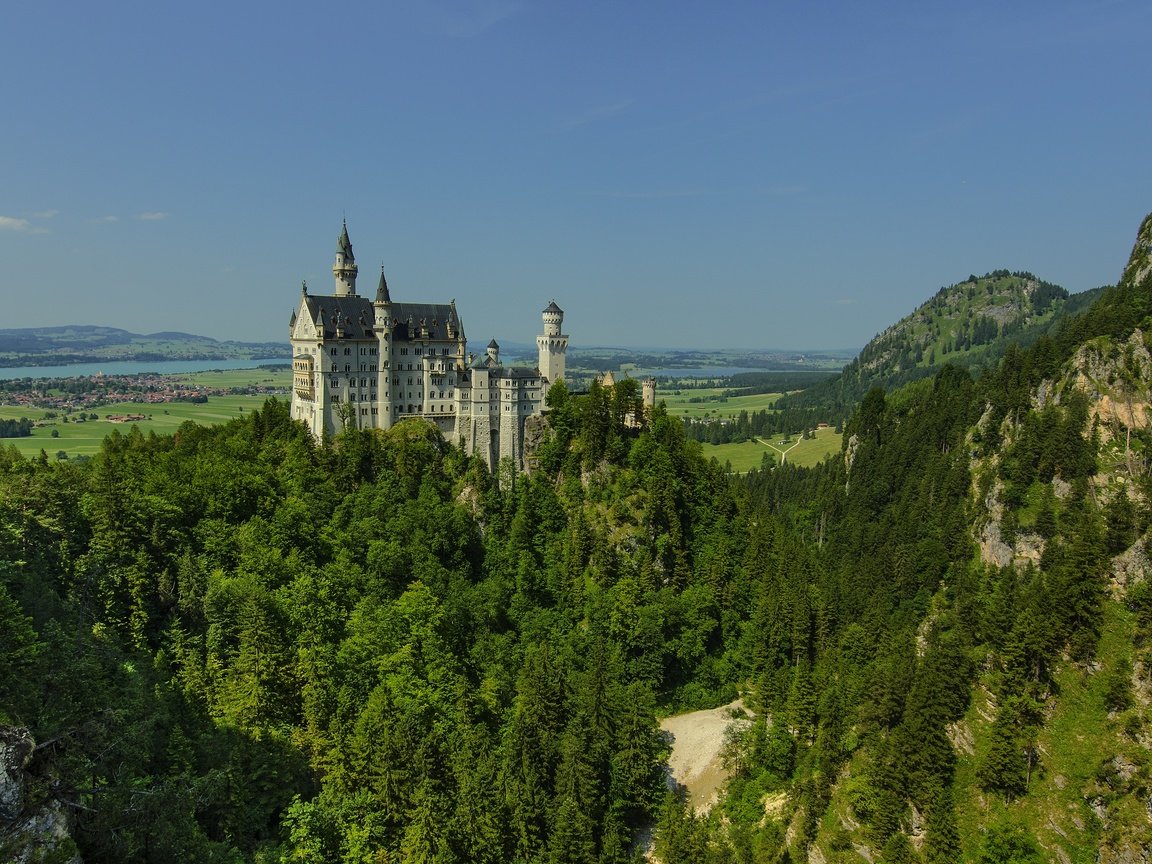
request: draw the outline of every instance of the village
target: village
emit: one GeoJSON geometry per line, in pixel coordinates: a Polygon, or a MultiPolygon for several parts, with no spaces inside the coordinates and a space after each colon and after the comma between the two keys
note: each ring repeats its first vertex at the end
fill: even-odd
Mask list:
{"type": "Polygon", "coordinates": [[[0,404],[57,411],[67,415],[77,412],[89,412],[101,406],[129,402],[134,403],[161,404],[177,402],[206,402],[209,397],[229,395],[284,395],[285,387],[252,383],[244,386],[208,386],[157,373],[144,373],[129,375],[98,375],[63,378],[25,378],[0,381],[0,404]]]}

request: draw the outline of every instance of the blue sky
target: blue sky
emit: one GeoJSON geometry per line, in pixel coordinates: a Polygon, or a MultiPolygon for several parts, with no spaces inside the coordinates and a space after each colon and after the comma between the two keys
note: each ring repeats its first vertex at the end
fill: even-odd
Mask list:
{"type": "Polygon", "coordinates": [[[563,306],[573,344],[777,348],[856,348],[945,285],[997,268],[1026,269],[1077,292],[1117,279],[1140,220],[1152,207],[1152,101],[1148,81],[1152,5],[1145,0],[1106,2],[613,2],[552,3],[490,0],[318,3],[96,3],[7,0],[0,44],[6,72],[0,78],[0,274],[5,328],[91,322],[143,332],[178,329],[234,340],[282,340],[303,279],[314,293],[330,293],[334,244],[345,216],[361,272],[361,293],[371,294],[383,262],[395,300],[456,301],[471,341],[530,341],[551,298],[563,306]]]}

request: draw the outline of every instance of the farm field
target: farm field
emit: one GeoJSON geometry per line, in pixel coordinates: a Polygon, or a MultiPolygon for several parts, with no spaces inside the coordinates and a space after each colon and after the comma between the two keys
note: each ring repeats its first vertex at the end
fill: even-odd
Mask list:
{"type": "MultiPolygon", "coordinates": [[[[63,422],[60,416],[34,429],[31,437],[0,439],[0,447],[13,446],[26,456],[36,456],[42,448],[52,459],[62,450],[70,457],[95,454],[106,436],[116,429],[126,434],[135,425],[142,433],[172,434],[183,423],[190,420],[202,425],[211,425],[228,421],[248,411],[261,407],[268,397],[263,395],[209,396],[207,403],[118,403],[101,406],[90,413],[96,413],[100,419],[81,422],[63,422]],[[113,422],[104,418],[117,414],[142,414],[148,419],[132,422],[113,422]],[[58,437],[52,437],[53,430],[58,431],[58,437]]],[[[0,406],[0,419],[27,417],[35,421],[42,420],[48,410],[19,406],[0,406]]]]}
{"type": "Polygon", "coordinates": [[[287,392],[292,383],[292,374],[290,369],[273,370],[254,368],[229,370],[212,370],[175,376],[178,380],[204,387],[239,388],[252,386],[281,387],[287,392]]]}
{"type": "Polygon", "coordinates": [[[678,391],[657,390],[656,400],[665,402],[669,414],[700,419],[707,417],[720,418],[737,416],[742,409],[751,413],[772,408],[775,402],[782,394],[778,393],[757,394],[743,396],[723,397],[726,388],[702,388],[700,389],[682,389],[678,391]]]}
{"type": "MultiPolygon", "coordinates": [[[[64,423],[62,412],[57,411],[57,417],[34,429],[32,436],[21,438],[0,438],[0,447],[15,446],[24,456],[36,456],[42,448],[52,459],[62,450],[70,457],[94,455],[98,451],[104,438],[116,428],[125,434],[135,425],[144,433],[172,434],[186,421],[209,425],[225,422],[263,405],[268,395],[225,394],[208,396],[208,401],[203,403],[180,402],[156,403],[126,401],[108,404],[73,414],[64,423]],[[144,415],[144,421],[115,422],[105,419],[110,415],[130,415],[144,415]],[[96,413],[99,419],[74,422],[77,415],[87,416],[96,413]]],[[[258,387],[283,389],[286,394],[276,398],[287,399],[287,391],[291,384],[291,373],[288,369],[272,371],[256,367],[230,370],[214,370],[170,376],[172,380],[204,387],[224,389],[258,387]]],[[[26,418],[41,422],[51,410],[24,406],[0,405],[0,419],[26,418]]]]}
{"type": "Polygon", "coordinates": [[[790,464],[809,467],[818,463],[830,454],[840,452],[842,436],[830,428],[816,430],[815,438],[797,441],[796,436],[792,436],[789,444],[779,445],[784,436],[778,435],[752,441],[722,445],[702,444],[705,457],[716,458],[721,464],[730,463],[732,472],[741,473],[760,467],[763,457],[766,453],[776,463],[780,462],[780,453],[761,442],[766,440],[782,450],[789,448],[795,442],[795,448],[788,450],[787,459],[790,464]]]}

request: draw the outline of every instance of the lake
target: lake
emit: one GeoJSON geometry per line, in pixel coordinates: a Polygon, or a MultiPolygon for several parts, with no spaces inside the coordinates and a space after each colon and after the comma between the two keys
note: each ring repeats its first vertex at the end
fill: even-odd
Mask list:
{"type": "Polygon", "coordinates": [[[0,381],[24,378],[57,378],[102,375],[136,375],[145,373],[176,374],[218,370],[247,369],[276,364],[291,365],[291,358],[270,358],[251,360],[239,359],[212,361],[208,360],[152,361],[145,362],[133,361],[117,361],[56,366],[0,367],[0,381]]]}

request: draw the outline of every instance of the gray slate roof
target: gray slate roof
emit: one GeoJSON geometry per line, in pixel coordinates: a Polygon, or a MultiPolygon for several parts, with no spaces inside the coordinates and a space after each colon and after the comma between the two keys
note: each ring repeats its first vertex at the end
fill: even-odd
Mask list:
{"type": "MultiPolygon", "coordinates": [[[[344,338],[358,339],[375,338],[373,302],[358,296],[322,296],[307,294],[304,298],[311,319],[318,327],[322,317],[325,338],[334,338],[338,324],[343,326],[344,338]]],[[[458,337],[462,329],[451,304],[391,303],[389,313],[394,322],[392,337],[397,340],[410,341],[422,338],[420,334],[422,321],[426,326],[430,340],[445,340],[458,337]],[[455,337],[449,337],[446,326],[450,320],[455,321],[455,337]]]]}
{"type": "Polygon", "coordinates": [[[367,299],[356,296],[320,296],[308,294],[304,298],[311,320],[318,326],[322,314],[325,338],[334,338],[338,323],[342,324],[345,338],[372,338],[374,334],[374,311],[372,305],[367,299]]]}
{"type": "Polygon", "coordinates": [[[455,309],[449,304],[399,303],[391,303],[390,314],[396,324],[393,331],[393,338],[400,340],[413,340],[420,339],[421,321],[427,326],[429,339],[438,340],[447,340],[454,337],[448,337],[447,325],[450,320],[455,320],[455,332],[457,338],[462,330],[459,321],[455,319],[455,309]]]}

